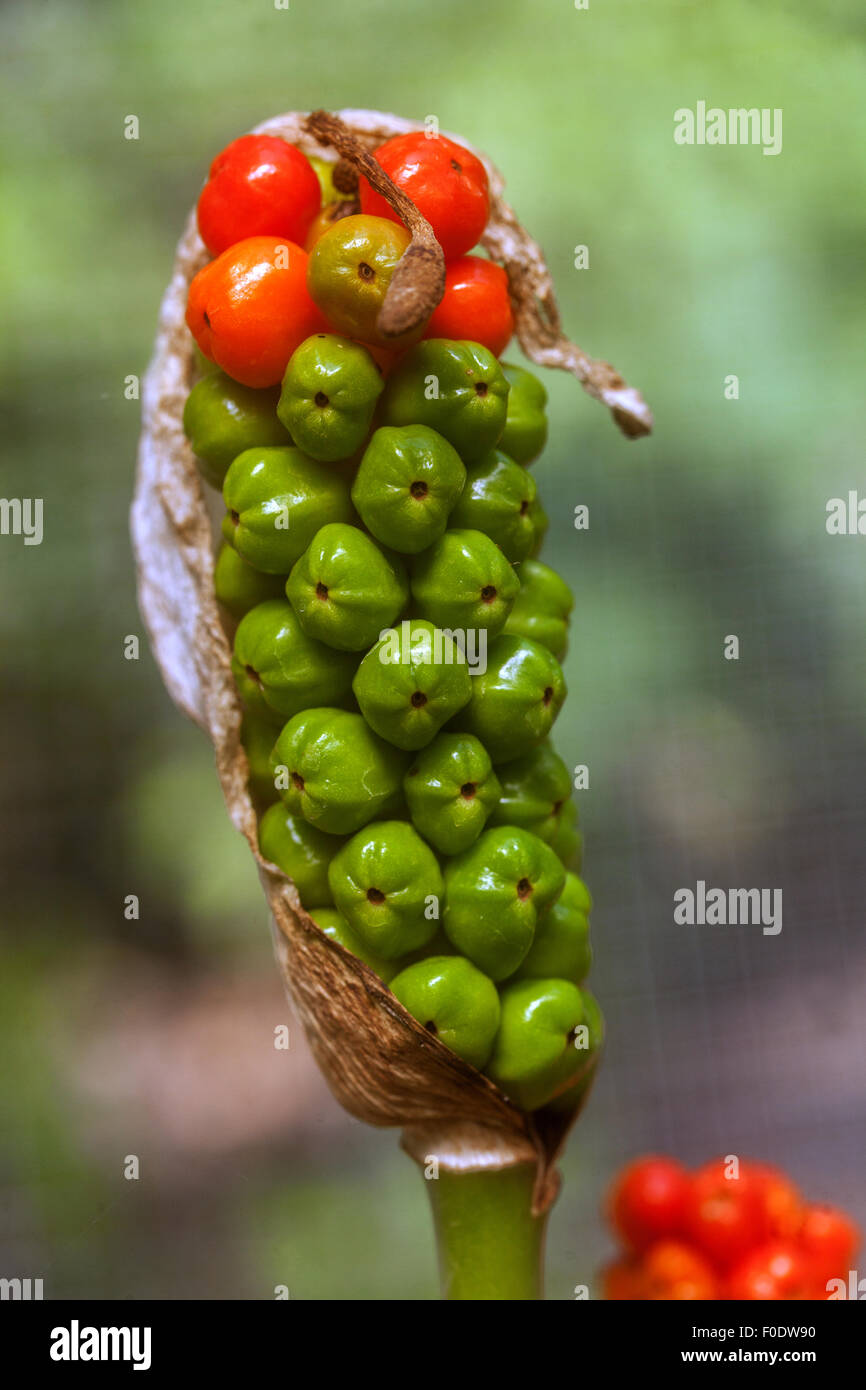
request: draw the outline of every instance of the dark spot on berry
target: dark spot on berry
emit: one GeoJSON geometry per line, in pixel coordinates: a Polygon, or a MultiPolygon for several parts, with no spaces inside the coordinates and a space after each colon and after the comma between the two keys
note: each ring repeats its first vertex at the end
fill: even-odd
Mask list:
{"type": "Polygon", "coordinates": [[[461,786],[460,791],[461,798],[469,800],[474,797],[477,789],[475,784],[471,782],[467,782],[461,786]]]}
{"type": "Polygon", "coordinates": [[[320,582],[316,585],[316,596],[322,600],[327,600],[329,596],[328,586],[320,582]]]}
{"type": "Polygon", "coordinates": [[[259,688],[263,688],[263,683],[259,674],[252,665],[245,665],[245,673],[259,688]]]}
{"type": "Polygon", "coordinates": [[[485,397],[488,392],[488,385],[484,382],[477,382],[475,385],[475,393],[480,397],[485,397]]]}
{"type": "Polygon", "coordinates": [[[552,700],[554,692],[552,687],[549,686],[544,689],[543,696],[543,702],[545,706],[548,706],[552,700]]]}
{"type": "Polygon", "coordinates": [[[302,775],[293,771],[291,774],[291,780],[293,785],[297,790],[302,792],[305,787],[305,782],[302,775]]]}
{"type": "Polygon", "coordinates": [[[517,895],[521,900],[525,900],[530,897],[533,891],[533,886],[531,882],[528,878],[522,878],[517,885],[517,895]]]}
{"type": "Polygon", "coordinates": [[[433,1036],[438,1036],[438,1031],[436,1023],[432,1020],[428,1020],[424,1025],[425,1029],[433,1036]]]}
{"type": "Polygon", "coordinates": [[[239,524],[240,518],[239,514],[236,510],[231,510],[230,515],[232,523],[236,526],[239,524]]]}
{"type": "Polygon", "coordinates": [[[329,398],[324,392],[318,391],[314,398],[315,406],[322,408],[326,407],[329,403],[329,398]]]}
{"type": "Polygon", "coordinates": [[[203,314],[203,320],[206,326],[211,327],[211,323],[207,312],[205,311],[203,314]]]}
{"type": "Polygon", "coordinates": [[[361,279],[367,282],[372,282],[375,278],[376,272],[367,262],[361,262],[358,266],[358,274],[361,279]]]}
{"type": "Polygon", "coordinates": [[[561,809],[563,804],[563,800],[558,800],[553,803],[552,808],[552,815],[558,815],[561,809]]]}
{"type": "Polygon", "coordinates": [[[451,168],[458,173],[462,173],[462,167],[458,160],[452,158],[450,162],[451,164],[451,168]]]}
{"type": "Polygon", "coordinates": [[[419,480],[413,482],[410,486],[410,492],[413,497],[420,499],[428,496],[428,485],[423,481],[419,480]]]}
{"type": "Polygon", "coordinates": [[[520,508],[520,515],[524,516],[528,513],[530,504],[528,500],[522,500],[520,508]]]}
{"type": "Polygon", "coordinates": [[[420,708],[427,704],[427,696],[423,691],[417,690],[412,694],[410,702],[413,708],[420,708]]]}
{"type": "Polygon", "coordinates": [[[370,903],[378,905],[383,903],[385,900],[385,894],[380,890],[374,887],[372,887],[367,890],[367,899],[370,903]]]}
{"type": "Polygon", "coordinates": [[[482,601],[488,604],[493,602],[497,596],[497,590],[495,586],[491,585],[487,585],[481,589],[481,597],[482,601]]]}

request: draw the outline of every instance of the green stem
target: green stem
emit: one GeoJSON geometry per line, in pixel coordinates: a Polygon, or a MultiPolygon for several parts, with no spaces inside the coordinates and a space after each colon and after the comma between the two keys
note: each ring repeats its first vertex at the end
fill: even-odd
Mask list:
{"type": "Polygon", "coordinates": [[[458,1174],[443,1171],[427,1181],[434,1216],[443,1299],[452,1300],[538,1300],[542,1298],[542,1266],[546,1216],[534,1217],[531,1213],[531,1200],[536,1171],[532,1164],[520,1164],[502,1169],[458,1174]]]}

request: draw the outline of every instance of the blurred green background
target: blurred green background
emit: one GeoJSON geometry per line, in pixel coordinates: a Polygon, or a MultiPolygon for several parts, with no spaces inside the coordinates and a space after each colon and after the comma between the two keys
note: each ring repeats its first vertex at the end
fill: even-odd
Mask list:
{"type": "Polygon", "coordinates": [[[45,498],[44,544],[2,536],[3,937],[0,976],[2,1275],[44,1277],[46,1297],[269,1298],[280,1283],[296,1298],[434,1298],[436,1278],[422,1182],[390,1133],[369,1131],[341,1113],[314,1070],[296,1025],[289,1053],[273,1051],[273,1027],[286,1018],[253,865],[223,811],[208,745],[172,708],[145,647],[138,662],[123,659],[124,635],[141,632],[127,528],[138,420],[123,379],[144,371],[175,241],[211,158],[231,138],[274,112],[318,106],[378,106],[464,133],[505,171],[510,201],[547,251],[569,333],[643,389],[657,416],[653,438],[630,445],[570,379],[550,376],[552,443],[535,470],[552,522],[544,558],[562,570],[577,596],[559,751],[590,768],[590,789],[576,793],[587,838],[586,876],[596,898],[594,986],[608,1014],[609,1052],[595,1095],[569,1146],[550,1242],[549,1298],[568,1299],[611,1249],[598,1208],[612,1168],[648,1148],[696,1161],[729,1151],[783,1162],[813,1197],[842,1202],[865,1219],[864,1017],[864,538],[827,536],[826,501],[866,485],[864,466],[864,34],[859,0],[731,0],[723,5],[660,1],[478,0],[477,4],[294,0],[286,12],[266,1],[46,0],[1,8],[3,154],[3,495],[45,498]],[[673,891],[701,878],[711,885],[783,888],[784,931],[674,926],[673,891]],[[783,108],[784,151],[675,146],[672,113],[703,99],[710,105],[783,108]],[[740,636],[740,661],[722,659],[726,634],[740,636]],[[574,531],[577,504],[590,506],[590,530],[574,531]],[[128,893],[140,896],[140,921],[123,918],[128,893]],[[139,116],[140,140],[123,139],[126,115],[139,116]],[[575,245],[589,246],[590,269],[573,268],[575,245]],[[126,1156],[139,1156],[140,1180],[124,1179],[126,1156]],[[740,377],[739,400],[723,395],[730,373],[740,377]]]}

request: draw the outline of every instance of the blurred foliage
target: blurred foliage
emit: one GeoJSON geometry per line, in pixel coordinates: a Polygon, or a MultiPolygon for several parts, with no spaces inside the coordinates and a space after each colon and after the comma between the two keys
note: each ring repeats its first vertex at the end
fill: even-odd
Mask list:
{"type": "MultiPolygon", "coordinates": [[[[2,956],[5,1133],[0,1180],[15,1191],[5,1260],[53,1269],[66,1292],[250,1296],[283,1281],[300,1297],[431,1297],[432,1256],[418,1180],[388,1137],[350,1127],[350,1157],[292,1141],[184,1194],[121,1192],[105,1155],[86,1144],[87,1120],[64,1097],[56,1059],[78,1047],[59,980],[70,963],[144,948],[170,972],[245,956],[267,970],[265,915],[252,867],[223,813],[208,747],[171,707],[148,655],[124,661],[123,636],[139,632],[127,523],[139,408],[123,398],[125,376],[144,372],[174,243],[212,155],[237,133],[280,109],[377,105],[420,119],[429,113],[488,152],[507,176],[509,198],[547,252],[568,330],[587,350],[613,361],[652,403],[658,427],[650,440],[628,445],[569,378],[550,378],[552,442],[535,472],[553,521],[545,555],[572,583],[577,601],[567,673],[572,693],[556,737],[566,759],[591,765],[590,791],[579,794],[596,910],[596,988],[606,1005],[612,1042],[598,1095],[573,1144],[551,1244],[551,1296],[587,1279],[604,1240],[595,1213],[606,1170],[639,1147],[677,1147],[686,1159],[744,1143],[789,1163],[856,1209],[864,1195],[850,1189],[863,1138],[823,1073],[804,1091],[811,1034],[783,1042],[756,1022],[768,983],[817,999],[857,977],[864,875],[862,856],[864,566],[856,539],[825,535],[825,502],[863,484],[864,42],[859,0],[729,0],[725,5],[619,0],[578,11],[566,0],[439,1],[292,0],[288,12],[242,0],[49,0],[0,8],[4,185],[0,378],[4,431],[3,494],[45,498],[45,543],[37,548],[3,537],[3,849],[9,930],[2,956]],[[787,928],[777,943],[672,937],[672,886],[716,875],[719,881],[784,884],[787,928]],[[783,108],[784,149],[676,147],[672,112],[696,103],[783,108]],[[725,633],[740,635],[740,663],[721,660],[725,633]],[[142,920],[124,921],[123,898],[136,892],[142,920]],[[590,506],[589,532],[570,524],[577,503],[590,506]],[[127,114],[140,117],[140,140],[122,138],[127,114]],[[572,268],[577,244],[590,247],[590,270],[572,268]],[[727,374],[740,376],[740,400],[724,399],[727,374]]],[[[839,1038],[845,1066],[863,1063],[863,1030],[839,1038]]]]}

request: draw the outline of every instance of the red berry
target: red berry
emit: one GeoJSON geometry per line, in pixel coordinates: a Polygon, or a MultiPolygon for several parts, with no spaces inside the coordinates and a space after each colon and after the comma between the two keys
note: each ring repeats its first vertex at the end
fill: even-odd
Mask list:
{"type": "Polygon", "coordinates": [[[726,1163],[719,1158],[706,1165],[693,1175],[685,1205],[685,1229],[689,1239],[717,1267],[726,1270],[743,1258],[754,1246],[767,1240],[770,1233],[770,1224],[764,1205],[760,1180],[743,1165],[738,1177],[725,1177],[726,1163]]]}
{"type": "Polygon", "coordinates": [[[603,1297],[609,1301],[632,1301],[644,1299],[645,1295],[642,1266],[635,1260],[618,1260],[605,1268],[602,1272],[602,1281],[603,1297]]]}
{"type": "Polygon", "coordinates": [[[727,1298],[734,1300],[755,1300],[798,1301],[816,1297],[814,1274],[807,1259],[794,1243],[782,1241],[772,1241],[761,1245],[751,1251],[736,1265],[729,1278],[727,1286],[727,1298]]]}
{"type": "Polygon", "coordinates": [[[762,1205],[768,1224],[768,1234],[772,1237],[786,1240],[796,1238],[801,1228],[805,1211],[805,1205],[798,1188],[781,1170],[766,1164],[740,1161],[740,1174],[746,1173],[758,1185],[762,1205]]]}
{"type": "Polygon", "coordinates": [[[500,265],[481,257],[468,255],[455,260],[447,267],[444,296],[428,323],[424,336],[479,342],[497,357],[504,351],[513,334],[515,325],[506,272],[500,265]]]}
{"type": "Polygon", "coordinates": [[[643,1261],[643,1298],[653,1301],[697,1301],[718,1299],[719,1293],[717,1278],[710,1264],[701,1254],[682,1242],[667,1240],[655,1244],[646,1254],[643,1261]]]}
{"type": "Polygon", "coordinates": [[[274,235],[303,246],[310,226],[321,206],[321,187],[313,166],[298,149],[276,136],[250,134],[238,138],[217,155],[211,166],[208,180],[199,197],[197,213],[200,236],[214,257],[237,242],[252,236],[274,235]]]}
{"type": "Polygon", "coordinates": [[[855,1223],[843,1212],[828,1206],[818,1204],[807,1207],[799,1234],[799,1244],[813,1271],[824,1295],[826,1282],[835,1278],[847,1279],[861,1240],[860,1232],[855,1223]]]}
{"type": "MultiPolygon", "coordinates": [[[[487,173],[481,161],[466,148],[442,136],[428,136],[423,132],[411,132],[388,140],[375,151],[375,158],[396,185],[408,195],[431,225],[447,260],[452,260],[470,250],[484,231],[489,215],[489,193],[487,173]]],[[[362,176],[359,188],[362,213],[401,221],[390,205],[362,176]]]]}
{"type": "Polygon", "coordinates": [[[622,1171],[612,1187],[609,1198],[609,1210],[612,1223],[626,1244],[635,1251],[641,1252],[660,1238],[681,1235],[685,1204],[689,1189],[689,1181],[685,1168],[675,1160],[664,1157],[647,1157],[635,1161],[622,1171]]]}

